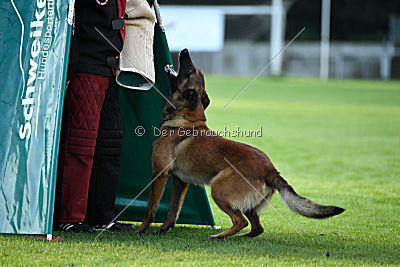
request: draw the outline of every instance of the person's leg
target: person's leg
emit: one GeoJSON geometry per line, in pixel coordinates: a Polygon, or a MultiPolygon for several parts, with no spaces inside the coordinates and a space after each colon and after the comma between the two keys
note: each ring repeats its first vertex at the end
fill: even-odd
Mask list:
{"type": "MultiPolygon", "coordinates": [[[[120,158],[122,151],[123,138],[122,123],[120,107],[119,88],[115,81],[111,80],[101,112],[100,121],[95,152],[90,181],[88,202],[85,222],[90,225],[99,227],[104,226],[110,223],[114,220],[114,210],[117,187],[120,174],[120,158]]],[[[126,230],[134,228],[130,225],[122,225],[118,224],[113,226],[112,230],[126,230]]]]}
{"type": "Polygon", "coordinates": [[[103,104],[109,81],[109,77],[85,73],[75,73],[72,77],[66,92],[64,104],[64,109],[58,167],[57,189],[55,211],[55,224],[58,225],[62,224],[83,222],[86,215],[87,200],[88,194],[89,182],[95,148],[101,108],[103,104]]]}

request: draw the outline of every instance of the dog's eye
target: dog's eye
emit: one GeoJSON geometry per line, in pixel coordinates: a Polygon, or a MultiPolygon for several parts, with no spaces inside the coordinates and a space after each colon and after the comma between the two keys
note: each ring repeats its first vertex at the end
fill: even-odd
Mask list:
{"type": "Polygon", "coordinates": [[[196,69],[192,67],[188,69],[187,72],[188,75],[192,74],[196,72],[196,69]]]}

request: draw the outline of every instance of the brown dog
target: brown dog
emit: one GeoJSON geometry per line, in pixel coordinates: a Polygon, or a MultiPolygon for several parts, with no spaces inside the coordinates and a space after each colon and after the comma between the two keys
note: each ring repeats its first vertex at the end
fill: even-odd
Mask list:
{"type": "Polygon", "coordinates": [[[246,227],[248,223],[243,214],[247,217],[251,224],[251,231],[240,236],[256,237],[264,231],[259,220],[260,213],[267,207],[275,191],[279,191],[284,202],[292,211],[309,218],[325,218],[342,213],[344,209],[334,206],[326,206],[320,205],[298,195],[293,189],[280,175],[265,153],[256,148],[218,136],[207,127],[204,110],[209,103],[204,84],[203,73],[192,64],[188,51],[184,49],[180,55],[180,68],[178,76],[170,75],[172,93],[170,99],[175,108],[168,103],[164,109],[161,130],[166,134],[160,135],[153,145],[152,157],[153,171],[153,181],[146,214],[144,220],[137,233],[145,232],[154,218],[168,178],[168,173],[172,172],[173,180],[172,196],[166,220],[157,233],[165,232],[171,229],[176,223],[189,184],[204,185],[211,185],[211,193],[214,200],[219,207],[231,217],[233,224],[231,228],[210,238],[224,238],[235,234],[246,227]]]}

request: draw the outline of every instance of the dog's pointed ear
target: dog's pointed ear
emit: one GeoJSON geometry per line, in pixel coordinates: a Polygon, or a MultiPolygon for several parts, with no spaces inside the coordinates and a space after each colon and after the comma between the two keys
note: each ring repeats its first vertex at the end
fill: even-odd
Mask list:
{"type": "Polygon", "coordinates": [[[203,107],[204,111],[207,108],[210,103],[210,100],[206,92],[204,91],[202,96],[201,99],[201,100],[203,107]]]}
{"type": "Polygon", "coordinates": [[[197,90],[193,89],[187,89],[182,93],[182,97],[186,99],[187,99],[188,103],[188,107],[191,111],[192,110],[196,109],[198,102],[199,94],[197,90]]]}

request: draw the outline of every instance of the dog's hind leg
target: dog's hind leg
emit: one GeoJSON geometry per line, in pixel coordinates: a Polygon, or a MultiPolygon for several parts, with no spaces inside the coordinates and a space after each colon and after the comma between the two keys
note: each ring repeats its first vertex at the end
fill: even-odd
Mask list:
{"type": "Polygon", "coordinates": [[[255,210],[253,208],[253,210],[245,212],[244,214],[245,214],[251,224],[251,231],[247,233],[240,234],[237,236],[244,237],[255,237],[261,234],[264,230],[261,224],[260,223],[259,216],[255,210]]]}
{"type": "Polygon", "coordinates": [[[189,186],[189,184],[182,181],[178,178],[174,176],[173,177],[173,185],[171,199],[170,204],[167,215],[167,219],[166,220],[159,230],[154,232],[155,234],[167,232],[172,228],[173,228],[179,216],[184,199],[189,186]]]}
{"type": "Polygon", "coordinates": [[[141,225],[138,230],[135,231],[135,233],[145,233],[154,219],[161,198],[164,192],[165,186],[168,179],[168,170],[166,170],[158,177],[156,172],[153,172],[153,176],[152,180],[153,182],[151,185],[150,195],[149,199],[146,213],[143,221],[141,225]]]}
{"type": "Polygon", "coordinates": [[[215,201],[220,208],[230,216],[232,220],[233,226],[227,230],[221,233],[214,235],[212,235],[208,238],[215,239],[226,238],[235,234],[243,229],[243,228],[247,227],[248,223],[247,221],[239,210],[234,210],[230,207],[226,206],[225,204],[218,201],[215,201]]]}
{"type": "Polygon", "coordinates": [[[248,211],[244,213],[249,220],[251,224],[251,228],[252,227],[250,232],[238,235],[238,236],[245,237],[255,237],[261,234],[264,230],[261,224],[259,219],[260,215],[264,209],[266,209],[270,202],[275,191],[269,188],[264,197],[265,199],[260,202],[255,208],[248,211]]]}
{"type": "Polygon", "coordinates": [[[218,188],[218,185],[213,185],[212,188],[212,196],[217,205],[226,213],[230,216],[232,220],[233,226],[227,230],[219,234],[210,236],[211,239],[226,238],[235,234],[244,228],[247,227],[248,223],[241,212],[241,211],[232,208],[232,207],[225,199],[223,195],[224,195],[224,189],[227,189],[225,188],[218,188]]]}

